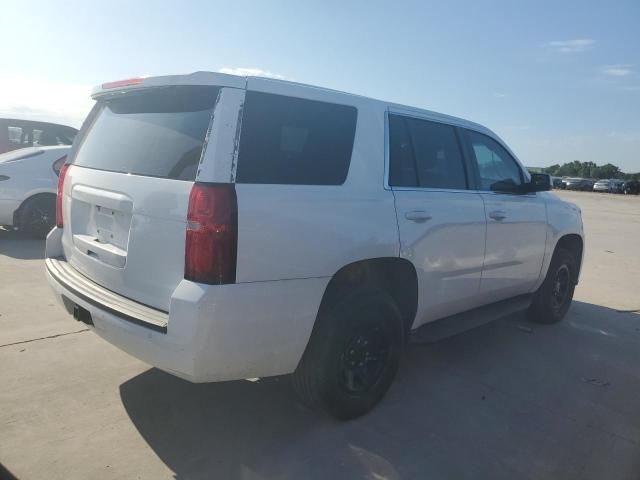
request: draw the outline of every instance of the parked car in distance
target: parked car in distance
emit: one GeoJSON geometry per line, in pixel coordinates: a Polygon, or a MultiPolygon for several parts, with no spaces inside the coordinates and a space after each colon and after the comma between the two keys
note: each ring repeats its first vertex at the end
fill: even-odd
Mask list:
{"type": "Polygon", "coordinates": [[[92,93],[96,101],[60,174],[56,227],[47,237],[45,260],[48,280],[66,310],[109,342],[152,365],[195,383],[292,374],[293,387],[305,404],[325,409],[342,420],[364,414],[382,399],[395,377],[404,343],[424,327],[454,326],[526,309],[533,320],[544,323],[560,322],[569,308],[583,258],[583,227],[579,208],[552,195],[549,175],[528,173],[503,141],[487,128],[459,118],[331,90],[272,79],[199,72],[189,75],[135,79],[104,84],[92,93]]]}
{"type": "Polygon", "coordinates": [[[603,180],[599,180],[594,184],[593,189],[593,191],[598,192],[611,192],[612,190],[613,184],[612,180],[606,179],[601,179],[603,180]]]}
{"type": "Polygon", "coordinates": [[[640,192],[640,181],[636,180],[628,180],[630,181],[625,181],[622,188],[624,193],[627,194],[639,194],[640,192]]]}
{"type": "Polygon", "coordinates": [[[42,238],[55,226],[55,205],[57,189],[58,175],[71,146],[55,146],[53,147],[30,147],[6,153],[0,155],[0,224],[10,228],[15,228],[29,235],[42,238]]]}
{"type": "Polygon", "coordinates": [[[622,180],[616,179],[612,179],[611,181],[610,188],[610,192],[613,193],[624,193],[624,181],[622,180]]]}
{"type": "Polygon", "coordinates": [[[592,180],[581,178],[568,178],[564,180],[565,189],[570,190],[588,191],[592,190],[593,186],[595,182],[592,180]]]}
{"type": "Polygon", "coordinates": [[[552,185],[554,189],[563,189],[564,187],[563,179],[560,177],[551,177],[552,185]]]}
{"type": "Polygon", "coordinates": [[[576,178],[568,177],[563,179],[563,182],[565,189],[572,189],[578,190],[582,188],[584,184],[584,179],[580,178],[576,178]]]}
{"type": "Polygon", "coordinates": [[[27,120],[0,118],[0,154],[17,149],[35,146],[44,146],[71,145],[75,136],[77,133],[77,129],[68,126],[52,123],[27,120]]]}

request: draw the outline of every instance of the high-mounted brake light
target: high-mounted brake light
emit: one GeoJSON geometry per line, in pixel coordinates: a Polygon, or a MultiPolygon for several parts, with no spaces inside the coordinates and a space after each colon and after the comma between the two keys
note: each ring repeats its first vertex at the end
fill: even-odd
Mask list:
{"type": "Polygon", "coordinates": [[[103,83],[102,86],[103,89],[117,88],[127,86],[136,85],[140,84],[144,82],[144,78],[130,78],[132,79],[127,79],[103,83]]]}
{"type": "Polygon", "coordinates": [[[64,183],[65,177],[70,164],[62,164],[58,173],[58,180],[56,202],[56,225],[59,229],[63,227],[63,223],[62,206],[64,183]]]}
{"type": "Polygon", "coordinates": [[[237,200],[234,184],[206,184],[196,183],[191,190],[188,207],[185,252],[185,263],[184,278],[196,282],[210,284],[224,284],[235,283],[237,252],[237,200]]]}

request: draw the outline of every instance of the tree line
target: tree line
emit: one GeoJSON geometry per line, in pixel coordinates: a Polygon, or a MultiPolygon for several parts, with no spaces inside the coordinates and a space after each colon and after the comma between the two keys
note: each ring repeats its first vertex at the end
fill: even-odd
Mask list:
{"type": "Polygon", "coordinates": [[[640,172],[634,173],[624,173],[615,165],[609,163],[599,166],[592,162],[581,162],[577,160],[561,165],[556,164],[542,169],[543,172],[554,176],[561,177],[565,176],[598,179],[612,179],[635,180],[640,180],[640,172]]]}

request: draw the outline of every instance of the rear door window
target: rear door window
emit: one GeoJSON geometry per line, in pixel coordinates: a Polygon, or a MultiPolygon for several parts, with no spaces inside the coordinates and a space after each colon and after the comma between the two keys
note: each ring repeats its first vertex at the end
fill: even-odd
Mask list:
{"type": "Polygon", "coordinates": [[[349,167],[355,134],[357,111],[354,107],[258,92],[246,92],[236,176],[236,183],[273,184],[335,185],[344,183],[349,167]]]}
{"type": "Polygon", "coordinates": [[[390,145],[389,152],[389,182],[391,186],[458,190],[467,188],[467,181],[463,158],[455,130],[453,126],[415,118],[396,115],[389,115],[389,124],[390,145]]]}
{"type": "Polygon", "coordinates": [[[73,163],[80,166],[116,172],[191,181],[195,180],[204,142],[219,88],[204,86],[175,86],[135,92],[109,99],[99,101],[91,125],[81,141],[73,163]]]}

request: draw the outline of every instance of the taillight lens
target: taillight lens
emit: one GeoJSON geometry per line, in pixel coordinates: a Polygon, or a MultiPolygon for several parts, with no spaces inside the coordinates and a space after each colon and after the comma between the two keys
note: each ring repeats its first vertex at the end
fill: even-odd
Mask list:
{"type": "Polygon", "coordinates": [[[56,225],[59,229],[63,227],[62,205],[64,182],[67,171],[69,167],[69,164],[62,164],[59,170],[58,175],[57,195],[56,200],[56,225]]]}
{"type": "Polygon", "coordinates": [[[209,184],[195,183],[191,191],[188,206],[185,253],[185,268],[184,275],[185,279],[201,283],[212,284],[226,284],[235,283],[237,251],[237,200],[234,184],[209,184]]]}

